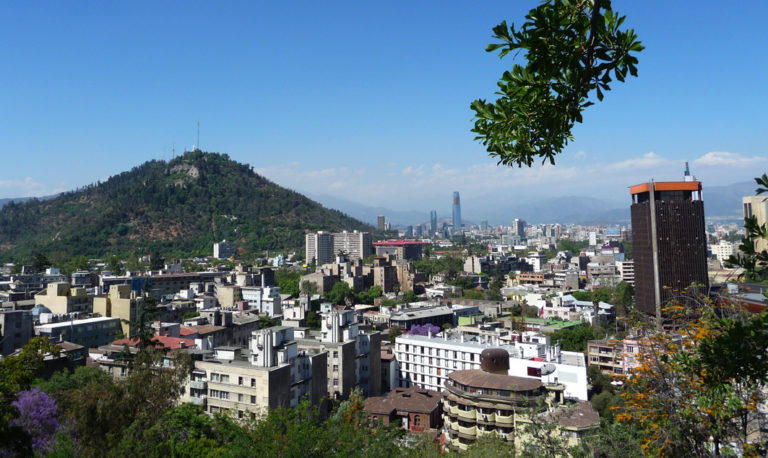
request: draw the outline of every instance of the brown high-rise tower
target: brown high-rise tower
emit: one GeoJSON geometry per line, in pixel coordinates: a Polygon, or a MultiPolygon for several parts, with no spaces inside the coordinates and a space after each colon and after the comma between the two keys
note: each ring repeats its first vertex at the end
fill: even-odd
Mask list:
{"type": "Polygon", "coordinates": [[[641,311],[655,316],[658,326],[662,325],[662,308],[692,284],[703,285],[706,291],[708,284],[706,238],[703,202],[701,198],[702,187],[700,182],[694,181],[686,173],[686,181],[674,182],[650,182],[630,187],[632,198],[631,213],[636,305],[641,311]]]}

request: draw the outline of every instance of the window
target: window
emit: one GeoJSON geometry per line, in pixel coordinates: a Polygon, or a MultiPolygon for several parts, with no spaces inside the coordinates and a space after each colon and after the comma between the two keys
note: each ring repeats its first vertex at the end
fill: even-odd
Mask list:
{"type": "Polygon", "coordinates": [[[256,396],[252,395],[251,397],[250,395],[250,403],[252,404],[256,404],[256,396]]]}
{"type": "Polygon", "coordinates": [[[339,383],[339,380],[336,378],[334,378],[333,381],[333,386],[337,387],[339,383]]]}
{"type": "Polygon", "coordinates": [[[413,420],[413,425],[416,426],[420,426],[421,420],[421,416],[419,415],[414,415],[413,420]]]}
{"type": "MultiPolygon", "coordinates": [[[[244,395],[242,394],[238,394],[238,402],[244,402],[244,395]]],[[[242,418],[241,416],[240,418],[242,418]]]]}
{"type": "Polygon", "coordinates": [[[334,372],[338,372],[338,365],[335,365],[335,363],[332,367],[332,369],[334,372]]]}
{"type": "Polygon", "coordinates": [[[238,385],[243,385],[244,383],[244,378],[242,377],[238,377],[238,385]]]}
{"type": "Polygon", "coordinates": [[[333,351],[332,357],[334,358],[338,358],[338,351],[333,351]]]}
{"type": "Polygon", "coordinates": [[[541,377],[541,368],[535,367],[528,367],[527,370],[527,375],[533,377],[541,377]]]}
{"type": "Polygon", "coordinates": [[[474,361],[475,359],[475,355],[476,354],[472,353],[470,355],[470,361],[474,361]]]}
{"type": "Polygon", "coordinates": [[[255,387],[256,385],[256,380],[257,379],[253,378],[251,380],[251,387],[255,387]]]}

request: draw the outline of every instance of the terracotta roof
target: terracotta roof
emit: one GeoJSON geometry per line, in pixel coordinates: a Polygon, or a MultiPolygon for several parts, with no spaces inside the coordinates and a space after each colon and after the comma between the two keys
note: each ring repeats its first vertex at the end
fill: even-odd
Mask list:
{"type": "Polygon", "coordinates": [[[411,388],[398,388],[384,396],[372,397],[365,400],[365,405],[364,410],[373,413],[381,413],[390,414],[394,411],[399,411],[429,413],[439,406],[443,398],[443,394],[439,392],[413,387],[411,388]]]}
{"type": "Polygon", "coordinates": [[[184,336],[198,334],[198,331],[196,330],[185,327],[181,326],[183,327],[180,327],[180,335],[184,336]]]}
{"type": "MultiPolygon", "coordinates": [[[[189,339],[165,336],[154,336],[152,340],[164,348],[174,349],[187,348],[195,347],[195,343],[193,339],[189,339]]],[[[111,343],[114,345],[121,345],[126,344],[132,347],[138,345],[138,339],[121,339],[111,343]]]]}
{"type": "Polygon", "coordinates": [[[202,336],[202,335],[214,333],[226,329],[226,327],[211,325],[197,325],[195,326],[190,326],[189,329],[195,330],[198,334],[202,336]]]}
{"type": "Polygon", "coordinates": [[[473,370],[462,370],[454,371],[447,376],[460,384],[477,388],[482,388],[523,392],[524,391],[532,391],[542,386],[541,382],[536,379],[490,373],[480,370],[475,369],[473,370]]]}

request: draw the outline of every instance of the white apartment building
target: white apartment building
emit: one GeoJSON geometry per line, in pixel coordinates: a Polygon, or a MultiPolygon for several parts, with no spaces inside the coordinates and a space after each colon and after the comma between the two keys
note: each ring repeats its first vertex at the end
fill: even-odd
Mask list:
{"type": "Polygon", "coordinates": [[[223,240],[222,242],[214,243],[213,248],[213,257],[217,259],[228,259],[236,254],[236,247],[234,243],[223,240]]]}
{"type": "Polygon", "coordinates": [[[535,252],[530,252],[526,258],[526,262],[533,267],[534,272],[541,272],[542,266],[547,262],[546,256],[541,252],[533,251],[535,252]]]}
{"type": "Polygon", "coordinates": [[[360,388],[365,396],[376,396],[380,394],[381,386],[381,359],[380,355],[381,333],[377,331],[365,333],[360,331],[356,319],[356,313],[351,310],[337,310],[330,304],[322,304],[320,339],[305,338],[299,340],[299,347],[303,349],[320,349],[328,352],[327,373],[327,393],[332,397],[346,399],[355,387],[360,388]]]}
{"type": "Polygon", "coordinates": [[[633,286],[635,283],[634,260],[627,260],[625,261],[616,261],[615,265],[618,272],[621,278],[621,280],[633,286]]]}
{"type": "Polygon", "coordinates": [[[256,311],[261,314],[266,314],[272,317],[283,314],[280,293],[280,288],[275,286],[270,287],[242,287],[241,290],[242,299],[248,302],[249,308],[256,311]]]}
{"type": "Polygon", "coordinates": [[[373,254],[372,235],[368,232],[360,232],[356,231],[350,232],[345,231],[338,233],[333,233],[333,250],[334,256],[341,251],[345,252],[350,259],[363,259],[373,254]]]}
{"type": "Polygon", "coordinates": [[[399,382],[402,387],[417,385],[425,389],[443,391],[447,377],[454,370],[480,369],[480,355],[484,349],[495,347],[506,349],[510,356],[510,364],[509,375],[534,378],[545,383],[562,383],[565,387],[565,397],[584,401],[588,400],[587,395],[588,382],[584,353],[561,351],[559,345],[550,345],[548,336],[531,332],[524,333],[519,340],[506,345],[501,344],[509,330],[502,329],[494,336],[476,336],[460,333],[423,336],[403,336],[397,337],[394,351],[397,359],[400,373],[399,382]]]}
{"type": "Polygon", "coordinates": [[[717,259],[721,263],[725,262],[730,256],[735,254],[738,250],[738,246],[731,242],[723,240],[718,243],[719,244],[710,245],[710,249],[712,253],[717,259]]]}

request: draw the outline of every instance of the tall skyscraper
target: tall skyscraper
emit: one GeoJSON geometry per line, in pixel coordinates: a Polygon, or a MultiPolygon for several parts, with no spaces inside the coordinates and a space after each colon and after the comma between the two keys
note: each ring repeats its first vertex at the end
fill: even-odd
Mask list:
{"type": "Polygon", "coordinates": [[[695,284],[708,288],[706,235],[704,217],[704,206],[701,197],[702,186],[700,182],[691,180],[686,174],[686,181],[672,182],[649,182],[630,187],[632,199],[631,212],[636,300],[637,306],[641,311],[655,316],[658,326],[663,325],[662,310],[670,300],[681,298],[685,306],[685,298],[680,296],[680,292],[695,284]]]}
{"type": "Polygon", "coordinates": [[[460,197],[458,191],[454,191],[453,196],[452,216],[453,230],[454,234],[460,234],[462,225],[461,214],[460,197]]]}
{"type": "Polygon", "coordinates": [[[437,217],[436,210],[432,210],[430,213],[430,236],[434,236],[437,231],[437,217]]]}
{"type": "Polygon", "coordinates": [[[377,229],[380,231],[384,231],[386,228],[386,223],[385,216],[383,215],[378,215],[377,220],[377,229]]]}
{"type": "Polygon", "coordinates": [[[518,236],[522,238],[524,238],[526,234],[526,221],[515,218],[513,222],[512,229],[513,234],[518,236]]]}

